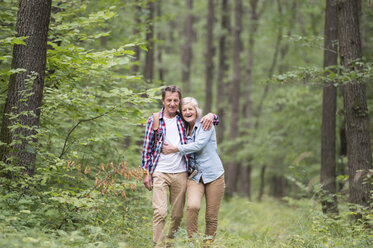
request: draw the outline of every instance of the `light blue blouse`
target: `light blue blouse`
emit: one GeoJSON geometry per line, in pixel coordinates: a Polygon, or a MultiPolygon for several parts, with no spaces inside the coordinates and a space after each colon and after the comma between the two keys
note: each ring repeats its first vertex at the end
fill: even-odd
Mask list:
{"type": "Polygon", "coordinates": [[[199,118],[195,124],[191,136],[187,136],[187,144],[182,145],[178,145],[178,150],[183,154],[190,154],[189,159],[191,165],[194,165],[194,155],[196,160],[197,164],[198,173],[191,179],[198,183],[202,177],[204,184],[209,183],[217,179],[224,173],[224,169],[221,161],[218,155],[215,128],[213,127],[209,130],[203,130],[199,118]]]}

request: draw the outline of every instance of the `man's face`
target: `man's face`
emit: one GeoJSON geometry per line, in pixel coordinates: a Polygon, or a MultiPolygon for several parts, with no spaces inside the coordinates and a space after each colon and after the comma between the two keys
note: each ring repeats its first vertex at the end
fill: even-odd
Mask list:
{"type": "Polygon", "coordinates": [[[166,117],[174,117],[176,114],[176,112],[179,108],[180,100],[178,92],[172,92],[166,91],[164,101],[163,99],[163,104],[165,108],[164,112],[165,110],[166,117]]]}

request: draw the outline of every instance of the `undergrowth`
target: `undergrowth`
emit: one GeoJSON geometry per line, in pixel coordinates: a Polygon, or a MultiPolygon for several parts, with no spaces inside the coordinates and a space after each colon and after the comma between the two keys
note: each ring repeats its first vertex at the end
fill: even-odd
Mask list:
{"type": "MultiPolygon", "coordinates": [[[[70,196],[64,200],[57,200],[43,192],[30,196],[25,195],[21,196],[14,193],[2,191],[0,206],[0,247],[123,247],[152,247],[152,216],[151,193],[145,190],[141,181],[132,180],[133,190],[127,190],[125,197],[116,189],[110,193],[101,193],[99,187],[94,186],[93,179],[86,175],[75,182],[82,186],[82,182],[91,180],[94,190],[88,187],[84,190],[70,190],[70,196]],[[80,194],[86,195],[89,191],[90,197],[83,199],[76,196],[80,194]],[[68,201],[69,198],[76,201],[68,201]]],[[[373,247],[373,236],[370,228],[372,217],[368,214],[368,222],[352,221],[350,217],[351,213],[347,205],[339,204],[339,218],[330,218],[323,214],[318,202],[308,199],[295,200],[290,198],[280,201],[268,197],[262,202],[251,202],[243,198],[235,197],[227,201],[223,201],[220,212],[218,230],[214,243],[208,247],[261,247],[265,248],[286,247],[338,247],[342,248],[359,247],[373,247]]],[[[175,239],[170,242],[171,247],[204,247],[204,201],[199,218],[199,233],[191,244],[187,237],[184,222],[175,239]]],[[[114,184],[107,188],[122,187],[114,184]]],[[[77,179],[79,174],[74,174],[77,179]]],[[[61,192],[60,198],[64,199],[61,192]]]]}

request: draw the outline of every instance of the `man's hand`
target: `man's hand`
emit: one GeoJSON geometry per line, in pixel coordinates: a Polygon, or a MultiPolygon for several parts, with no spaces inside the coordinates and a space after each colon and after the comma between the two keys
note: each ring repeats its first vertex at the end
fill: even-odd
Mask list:
{"type": "Polygon", "coordinates": [[[214,114],[210,113],[206,115],[201,119],[201,121],[203,130],[210,130],[213,124],[214,116],[214,114]]]}
{"type": "Polygon", "coordinates": [[[148,174],[149,175],[145,175],[143,179],[144,186],[150,191],[152,190],[153,186],[153,184],[151,176],[148,174]]]}
{"type": "Polygon", "coordinates": [[[162,148],[162,153],[166,155],[169,154],[179,152],[178,148],[175,146],[174,145],[165,143],[162,148]]]}

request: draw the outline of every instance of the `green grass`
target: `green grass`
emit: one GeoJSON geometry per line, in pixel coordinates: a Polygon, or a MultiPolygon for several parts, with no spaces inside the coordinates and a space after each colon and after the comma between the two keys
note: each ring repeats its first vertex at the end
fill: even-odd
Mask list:
{"type": "MultiPolygon", "coordinates": [[[[235,197],[228,201],[223,201],[221,208],[217,235],[214,244],[208,247],[261,247],[265,248],[288,247],[347,247],[373,247],[373,237],[368,228],[362,224],[350,221],[348,217],[348,209],[341,205],[339,219],[330,219],[323,215],[317,202],[306,199],[297,201],[289,199],[286,203],[269,198],[260,203],[252,202],[242,198],[235,197]]],[[[138,194],[145,196],[126,200],[122,204],[109,208],[102,219],[88,225],[77,224],[75,230],[47,230],[42,227],[27,227],[17,225],[17,220],[21,215],[11,217],[0,212],[0,247],[91,247],[152,247],[152,220],[151,193],[141,190],[132,196],[134,197],[138,194]]],[[[188,247],[188,241],[186,237],[185,222],[176,237],[171,243],[172,247],[188,247]]],[[[204,233],[204,204],[199,215],[199,232],[204,233]]],[[[203,235],[199,234],[194,243],[194,247],[203,247],[203,235]]]]}
{"type": "MultiPolygon", "coordinates": [[[[251,202],[245,199],[236,197],[229,201],[224,201],[221,208],[217,235],[214,243],[211,247],[256,247],[260,248],[291,247],[297,248],[302,247],[343,247],[347,248],[356,247],[373,247],[373,236],[368,227],[358,223],[352,223],[348,218],[349,210],[345,207],[340,207],[341,216],[338,220],[329,218],[322,214],[319,204],[315,201],[306,199],[297,201],[289,199],[287,203],[268,198],[261,203],[255,202],[251,202]]],[[[184,237],[180,237],[176,242],[176,247],[186,247],[185,230],[180,230],[184,237]]],[[[203,206],[198,220],[200,225],[199,231],[203,233],[204,229],[204,208],[203,206]]],[[[197,240],[194,247],[203,247],[203,236],[201,235],[197,240]]]]}

